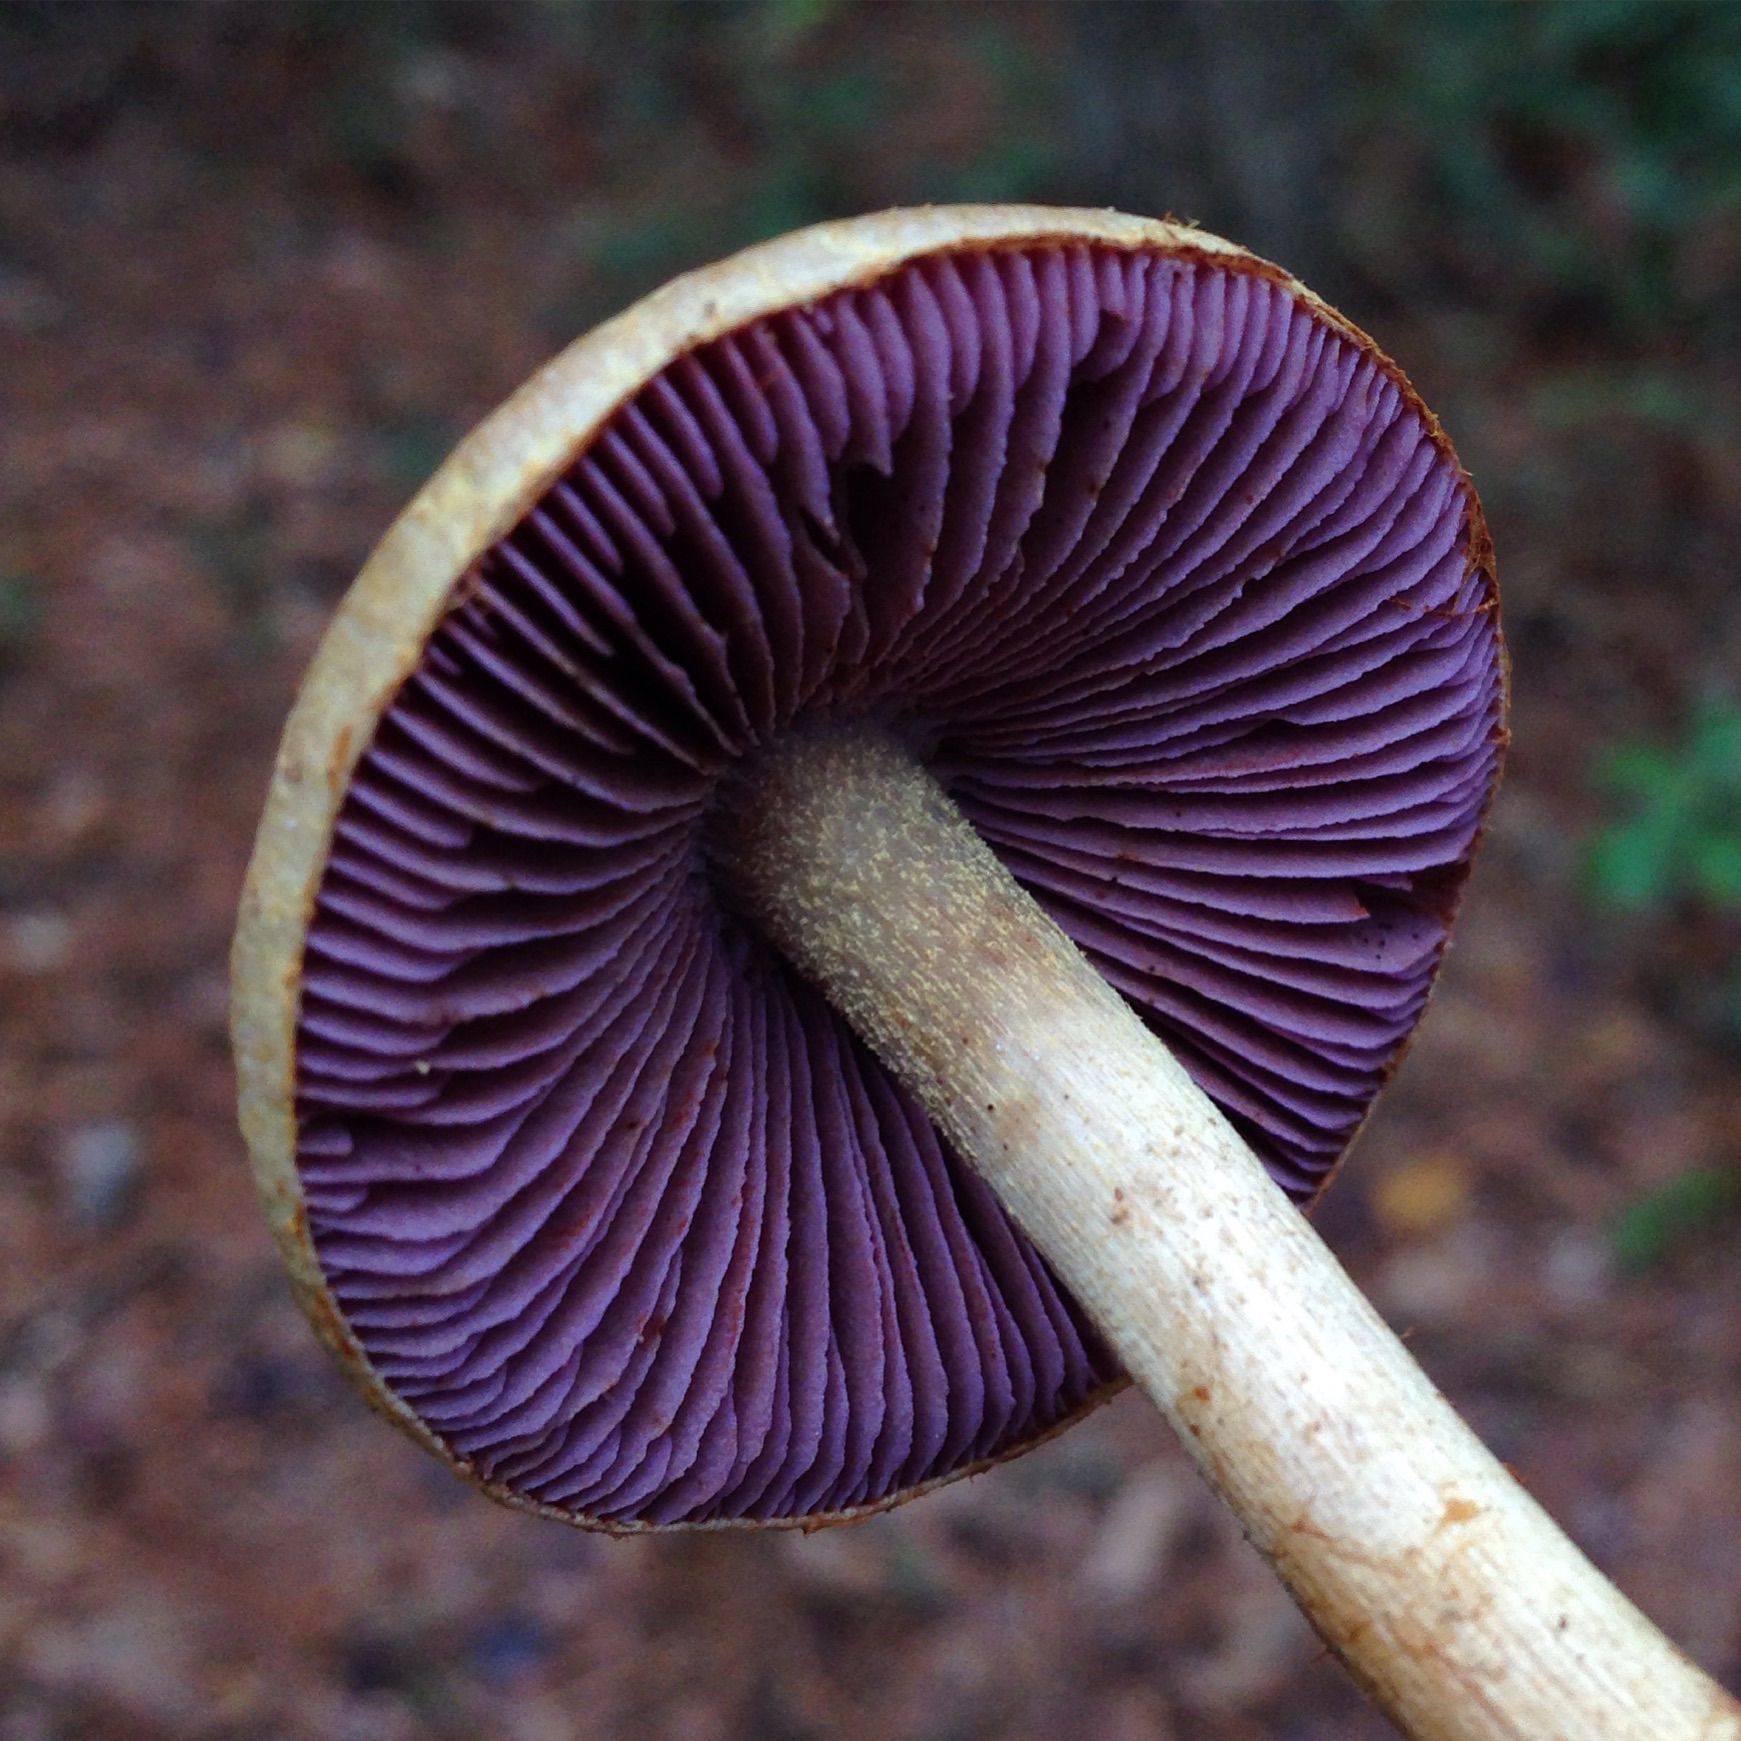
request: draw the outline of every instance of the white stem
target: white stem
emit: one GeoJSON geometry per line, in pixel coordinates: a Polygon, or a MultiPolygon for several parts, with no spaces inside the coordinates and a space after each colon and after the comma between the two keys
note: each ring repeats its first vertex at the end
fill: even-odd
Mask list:
{"type": "Polygon", "coordinates": [[[1332,1649],[1407,1734],[1423,1741],[1741,1741],[1741,1707],[1689,1662],[1599,1574],[1454,1413],[1215,1108],[990,853],[915,760],[874,733],[838,730],[785,743],[760,758],[716,830],[721,868],[749,915],[833,1001],[988,1181],[1096,1321],[1332,1649]]]}

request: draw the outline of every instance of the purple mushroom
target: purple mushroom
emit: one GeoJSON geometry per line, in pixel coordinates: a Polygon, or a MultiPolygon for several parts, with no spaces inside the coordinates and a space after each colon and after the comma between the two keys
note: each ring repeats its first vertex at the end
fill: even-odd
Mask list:
{"type": "MultiPolygon", "coordinates": [[[[498,1498],[609,1529],[858,1514],[1031,1445],[1111,1392],[1127,1362],[1188,1435],[1215,1438],[1221,1384],[1161,1376],[1048,1211],[998,1172],[1037,1075],[1001,1029],[919,1038],[910,1013],[866,1011],[895,945],[844,958],[811,938],[805,902],[828,924],[836,881],[777,894],[811,813],[854,842],[887,809],[956,832],[1043,942],[1004,944],[976,920],[940,972],[971,996],[1049,950],[1090,964],[1089,1013],[1062,1022],[1062,1050],[1164,1045],[1221,1112],[1208,1147],[1246,1145],[1296,1204],[1322,1187],[1409,1038],[1440,960],[1503,750],[1504,674],[1486,527],[1447,439],[1396,368],[1361,334],[1274,268],[1198,232],[1098,215],[979,209],[902,214],[811,232],[673,286],[561,359],[462,448],[373,559],[319,659],[287,735],[238,938],[237,1033],[247,1131],[270,1209],[315,1320],[376,1401],[498,1498]]],[[[908,826],[846,849],[842,877],[921,937],[953,902],[908,826]]],[[[1110,1190],[1109,1224],[1179,1217],[1142,1168],[1110,1190]]],[[[1236,1504],[1243,1490],[1212,1449],[1198,1454],[1236,1504]]],[[[1334,1616],[1311,1610],[1333,1645],[1356,1654],[1334,1616]]]]}

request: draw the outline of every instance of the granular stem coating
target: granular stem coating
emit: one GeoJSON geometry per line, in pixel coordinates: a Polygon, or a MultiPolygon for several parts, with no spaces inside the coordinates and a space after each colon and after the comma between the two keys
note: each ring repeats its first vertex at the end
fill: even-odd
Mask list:
{"type": "Polygon", "coordinates": [[[875,730],[834,729],[791,741],[756,765],[719,837],[737,900],[850,1020],[995,1190],[1102,1329],[1330,1646],[1409,1736],[1441,1741],[1735,1741],[1741,1710],[1611,1587],[1457,1417],[1211,1103],[986,849],[917,761],[875,730]]]}

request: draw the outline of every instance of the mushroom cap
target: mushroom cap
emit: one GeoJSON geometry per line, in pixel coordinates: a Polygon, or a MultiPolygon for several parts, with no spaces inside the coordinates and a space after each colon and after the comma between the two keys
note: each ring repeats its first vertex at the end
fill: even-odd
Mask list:
{"type": "Polygon", "coordinates": [[[891,213],[802,231],[676,281],[565,351],[461,444],[375,550],[322,643],[287,726],[241,908],[233,1014],[243,1128],[270,1218],[313,1322],[376,1406],[499,1499],[610,1529],[853,1516],[1036,1443],[1117,1387],[1117,1364],[1019,1231],[833,1011],[715,896],[705,853],[708,807],[733,768],[796,721],[863,716],[914,746],[992,848],[1222,1107],[1287,1191],[1307,1202],[1333,1169],[1424,1008],[1503,752],[1504,673],[1488,540],[1478,504],[1437,421],[1368,338],[1275,267],[1196,229],[1095,211],[966,206],[891,213]]]}

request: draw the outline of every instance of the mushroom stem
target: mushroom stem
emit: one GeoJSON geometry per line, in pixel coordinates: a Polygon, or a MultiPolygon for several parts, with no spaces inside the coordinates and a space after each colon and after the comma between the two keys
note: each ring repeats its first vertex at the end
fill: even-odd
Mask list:
{"type": "Polygon", "coordinates": [[[1450,1740],[1736,1741],[1741,1707],[1687,1661],[1582,1555],[1460,1420],[1215,1107],[995,858],[916,759],[873,729],[843,726],[786,739],[757,758],[718,819],[713,844],[726,885],[752,920],[835,1004],[994,1189],[1100,1327],[1331,1648],[1409,1736],[1450,1740]]]}

